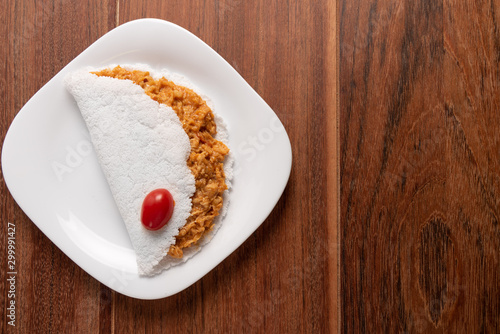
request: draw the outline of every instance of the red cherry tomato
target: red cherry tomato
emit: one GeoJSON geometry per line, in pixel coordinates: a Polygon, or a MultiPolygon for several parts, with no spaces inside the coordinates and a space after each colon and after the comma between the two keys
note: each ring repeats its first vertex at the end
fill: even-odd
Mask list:
{"type": "Polygon", "coordinates": [[[170,219],[173,213],[175,203],[172,196],[168,190],[164,189],[157,189],[150,192],[145,198],[142,205],[141,214],[141,221],[145,228],[149,230],[158,230],[164,226],[170,219]]]}

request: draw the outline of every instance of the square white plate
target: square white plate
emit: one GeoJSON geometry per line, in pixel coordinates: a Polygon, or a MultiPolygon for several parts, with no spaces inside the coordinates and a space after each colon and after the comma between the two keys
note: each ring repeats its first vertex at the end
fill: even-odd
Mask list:
{"type": "Polygon", "coordinates": [[[290,141],[282,124],[272,110],[230,65],[210,47],[190,32],[170,22],[154,19],[141,19],[124,24],[109,32],[90,46],[56,75],[29,100],[14,119],[6,135],[2,150],[2,168],[5,181],[12,195],[22,209],[47,237],[78,265],[99,281],[122,294],[141,299],[157,299],[172,295],[188,287],[214,268],[238,247],[257,229],[270,213],[284,190],[290,174],[292,157],[290,141]],[[124,224],[119,214],[90,143],[88,131],[75,102],[64,86],[63,79],[67,73],[87,66],[102,67],[111,64],[130,64],[145,63],[156,69],[166,68],[186,77],[212,99],[216,112],[224,118],[228,126],[230,147],[235,158],[233,187],[230,193],[230,205],[221,227],[210,243],[188,261],[151,278],[138,276],[134,252],[124,224]]]}

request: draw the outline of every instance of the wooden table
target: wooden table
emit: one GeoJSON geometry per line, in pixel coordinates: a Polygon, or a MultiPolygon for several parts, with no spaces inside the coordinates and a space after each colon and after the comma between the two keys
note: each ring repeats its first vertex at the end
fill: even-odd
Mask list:
{"type": "Polygon", "coordinates": [[[232,255],[193,286],[171,297],[155,301],[134,300],[108,289],[79,268],[35,227],[13,200],[4,183],[0,181],[0,273],[0,303],[2,311],[2,332],[109,333],[211,332],[216,333],[270,333],[381,332],[385,333],[456,332],[500,332],[500,42],[500,3],[496,1],[407,0],[299,1],[188,0],[90,1],[51,0],[47,1],[4,1],[0,6],[0,101],[2,105],[0,127],[2,141],[13,118],[28,99],[72,59],[102,35],[122,23],[142,17],[155,17],[172,21],[196,34],[226,59],[270,105],[283,122],[291,140],[294,159],[289,183],[276,207],[259,229],[232,255]],[[16,327],[8,326],[7,238],[9,222],[16,225],[16,327]]]}

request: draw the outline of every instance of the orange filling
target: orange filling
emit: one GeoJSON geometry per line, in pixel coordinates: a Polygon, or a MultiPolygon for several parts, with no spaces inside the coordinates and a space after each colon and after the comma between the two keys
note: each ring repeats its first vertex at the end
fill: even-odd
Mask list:
{"type": "Polygon", "coordinates": [[[147,72],[134,70],[129,71],[118,66],[112,69],[107,69],[93,73],[99,76],[105,76],[120,79],[127,79],[141,86],[148,95],[154,100],[170,107],[175,111],[181,122],[184,130],[190,139],[191,151],[187,164],[194,176],[196,189],[192,199],[192,208],[189,218],[176,237],[176,243],[170,247],[168,254],[177,258],[183,258],[183,249],[194,244],[213,227],[213,220],[218,216],[223,203],[222,194],[227,189],[223,167],[223,161],[229,150],[226,145],[214,138],[216,134],[216,125],[212,111],[201,97],[190,89],[176,84],[164,78],[154,80],[147,72]]]}

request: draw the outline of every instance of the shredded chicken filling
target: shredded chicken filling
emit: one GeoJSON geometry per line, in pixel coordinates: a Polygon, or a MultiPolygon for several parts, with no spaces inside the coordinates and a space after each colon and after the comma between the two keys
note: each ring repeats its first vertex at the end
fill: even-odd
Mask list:
{"type": "Polygon", "coordinates": [[[176,84],[164,78],[156,80],[151,77],[148,72],[135,70],[130,71],[118,66],[112,69],[107,69],[93,73],[99,76],[105,76],[120,79],[127,79],[141,86],[147,94],[154,100],[170,107],[175,111],[181,122],[184,130],[189,137],[191,149],[187,164],[194,176],[196,189],[192,199],[192,209],[185,225],[180,229],[175,242],[168,251],[169,255],[176,258],[183,258],[183,249],[193,245],[212,229],[214,220],[219,215],[223,201],[223,192],[227,189],[223,167],[223,161],[229,150],[226,145],[214,138],[217,131],[213,113],[206,103],[200,96],[190,89],[176,84]]]}

